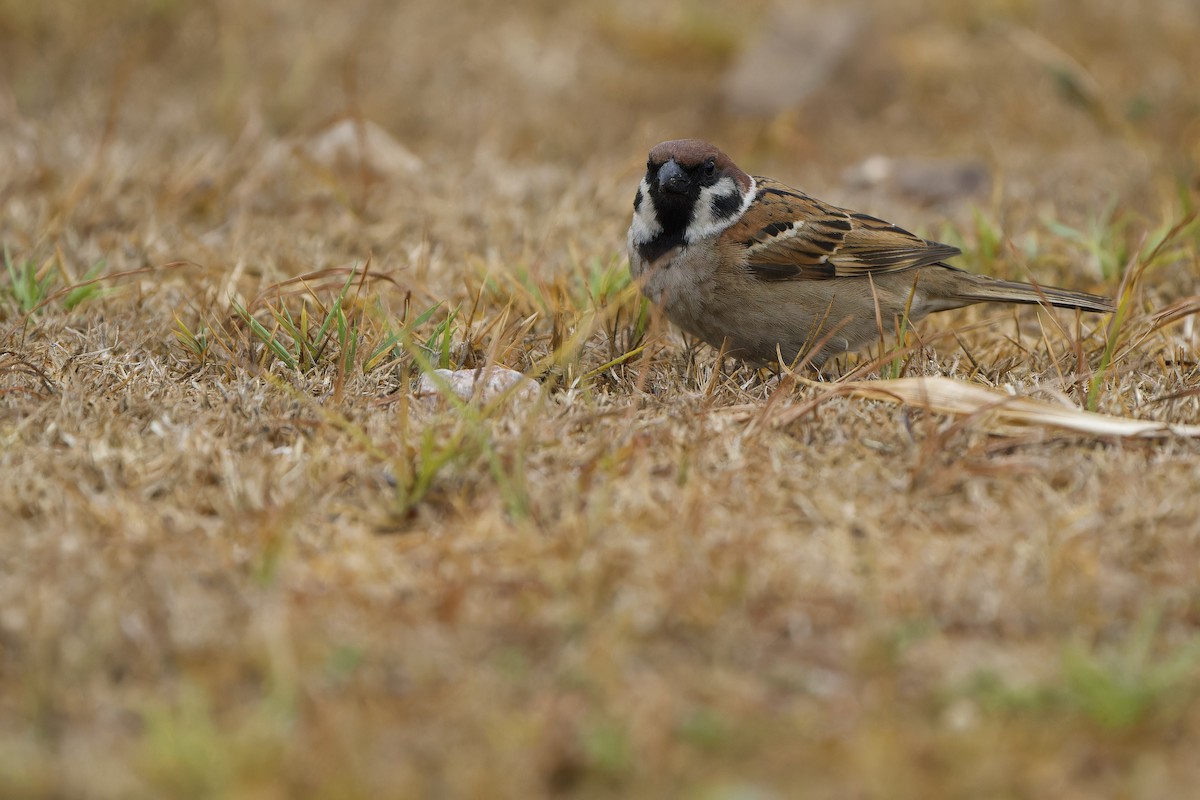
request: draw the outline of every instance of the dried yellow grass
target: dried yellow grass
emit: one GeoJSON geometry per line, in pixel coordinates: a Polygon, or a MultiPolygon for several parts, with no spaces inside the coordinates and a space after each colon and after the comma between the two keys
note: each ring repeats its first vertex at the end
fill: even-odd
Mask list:
{"type": "Polygon", "coordinates": [[[772,13],[767,2],[445,3],[105,0],[0,3],[0,408],[0,797],[1173,797],[1199,783],[1200,475],[1195,196],[1199,19],[1192,3],[889,3],[864,15],[868,40],[802,107],[757,120],[727,110],[719,93],[726,67],[772,13]],[[750,168],[964,247],[967,268],[1120,296],[1119,319],[991,307],[945,314],[830,369],[760,376],[682,338],[641,305],[620,251],[646,146],[680,134],[712,138],[750,168]],[[930,207],[845,186],[841,173],[872,156],[969,159],[989,165],[993,195],[930,207]],[[517,402],[422,389],[422,376],[497,365],[539,382],[517,402]]]}
{"type": "Polygon", "coordinates": [[[842,383],[825,395],[847,395],[859,398],[902,403],[917,408],[945,414],[976,417],[975,426],[999,436],[1021,428],[1059,429],[1096,437],[1133,438],[1200,437],[1200,426],[1122,418],[1088,411],[1067,405],[1055,405],[940,376],[923,376],[877,381],[859,381],[842,383]]]}

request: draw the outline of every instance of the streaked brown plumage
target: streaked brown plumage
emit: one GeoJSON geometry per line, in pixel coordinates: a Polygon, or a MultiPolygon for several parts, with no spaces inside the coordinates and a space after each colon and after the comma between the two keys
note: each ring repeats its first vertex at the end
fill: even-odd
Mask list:
{"type": "Polygon", "coordinates": [[[980,302],[1046,304],[1095,312],[1113,311],[1110,299],[1082,292],[1001,280],[972,274],[942,262],[961,253],[953,246],[926,240],[883,220],[829,205],[774,180],[747,175],[714,145],[694,139],[665,142],[651,150],[646,175],[638,190],[628,242],[632,272],[647,293],[679,327],[732,355],[760,363],[775,361],[778,353],[790,363],[825,339],[811,360],[818,366],[835,353],[857,349],[879,338],[877,315],[888,328],[907,311],[909,319],[919,320],[928,314],[980,302]]]}

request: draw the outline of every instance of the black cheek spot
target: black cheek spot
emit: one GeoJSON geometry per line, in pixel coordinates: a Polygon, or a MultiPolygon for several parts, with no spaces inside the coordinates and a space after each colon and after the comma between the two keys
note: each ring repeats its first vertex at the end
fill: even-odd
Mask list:
{"type": "Polygon", "coordinates": [[[714,196],[711,202],[713,216],[718,219],[723,219],[731,217],[741,208],[742,202],[742,197],[736,193],[714,196]]]}
{"type": "Polygon", "coordinates": [[[635,212],[640,210],[640,206],[643,200],[643,196],[640,186],[635,196],[633,207],[635,212]]]}

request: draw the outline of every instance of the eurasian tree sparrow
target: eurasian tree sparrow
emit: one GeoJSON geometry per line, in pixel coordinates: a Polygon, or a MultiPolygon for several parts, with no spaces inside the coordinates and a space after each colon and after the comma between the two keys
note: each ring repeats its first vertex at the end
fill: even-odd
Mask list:
{"type": "Polygon", "coordinates": [[[774,180],[748,175],[717,147],[696,138],[664,142],[650,150],[646,173],[637,191],[627,243],[632,271],[645,293],[678,327],[733,356],[763,364],[782,359],[790,364],[816,346],[811,362],[819,367],[828,357],[878,341],[880,323],[889,328],[902,317],[917,321],[930,313],[982,302],[1044,304],[1095,312],[1113,312],[1112,301],[1102,296],[1003,280],[972,274],[942,262],[961,253],[959,248],[923,239],[883,220],[829,205],[774,180]]]}

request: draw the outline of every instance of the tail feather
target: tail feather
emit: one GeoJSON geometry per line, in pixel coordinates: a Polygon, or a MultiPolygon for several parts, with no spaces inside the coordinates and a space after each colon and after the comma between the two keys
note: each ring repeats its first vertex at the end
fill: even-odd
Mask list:
{"type": "Polygon", "coordinates": [[[1003,280],[976,275],[972,275],[973,280],[961,289],[961,297],[971,302],[1002,302],[1047,305],[1100,313],[1115,312],[1115,305],[1110,298],[1084,292],[1048,286],[1043,286],[1003,280]]]}

